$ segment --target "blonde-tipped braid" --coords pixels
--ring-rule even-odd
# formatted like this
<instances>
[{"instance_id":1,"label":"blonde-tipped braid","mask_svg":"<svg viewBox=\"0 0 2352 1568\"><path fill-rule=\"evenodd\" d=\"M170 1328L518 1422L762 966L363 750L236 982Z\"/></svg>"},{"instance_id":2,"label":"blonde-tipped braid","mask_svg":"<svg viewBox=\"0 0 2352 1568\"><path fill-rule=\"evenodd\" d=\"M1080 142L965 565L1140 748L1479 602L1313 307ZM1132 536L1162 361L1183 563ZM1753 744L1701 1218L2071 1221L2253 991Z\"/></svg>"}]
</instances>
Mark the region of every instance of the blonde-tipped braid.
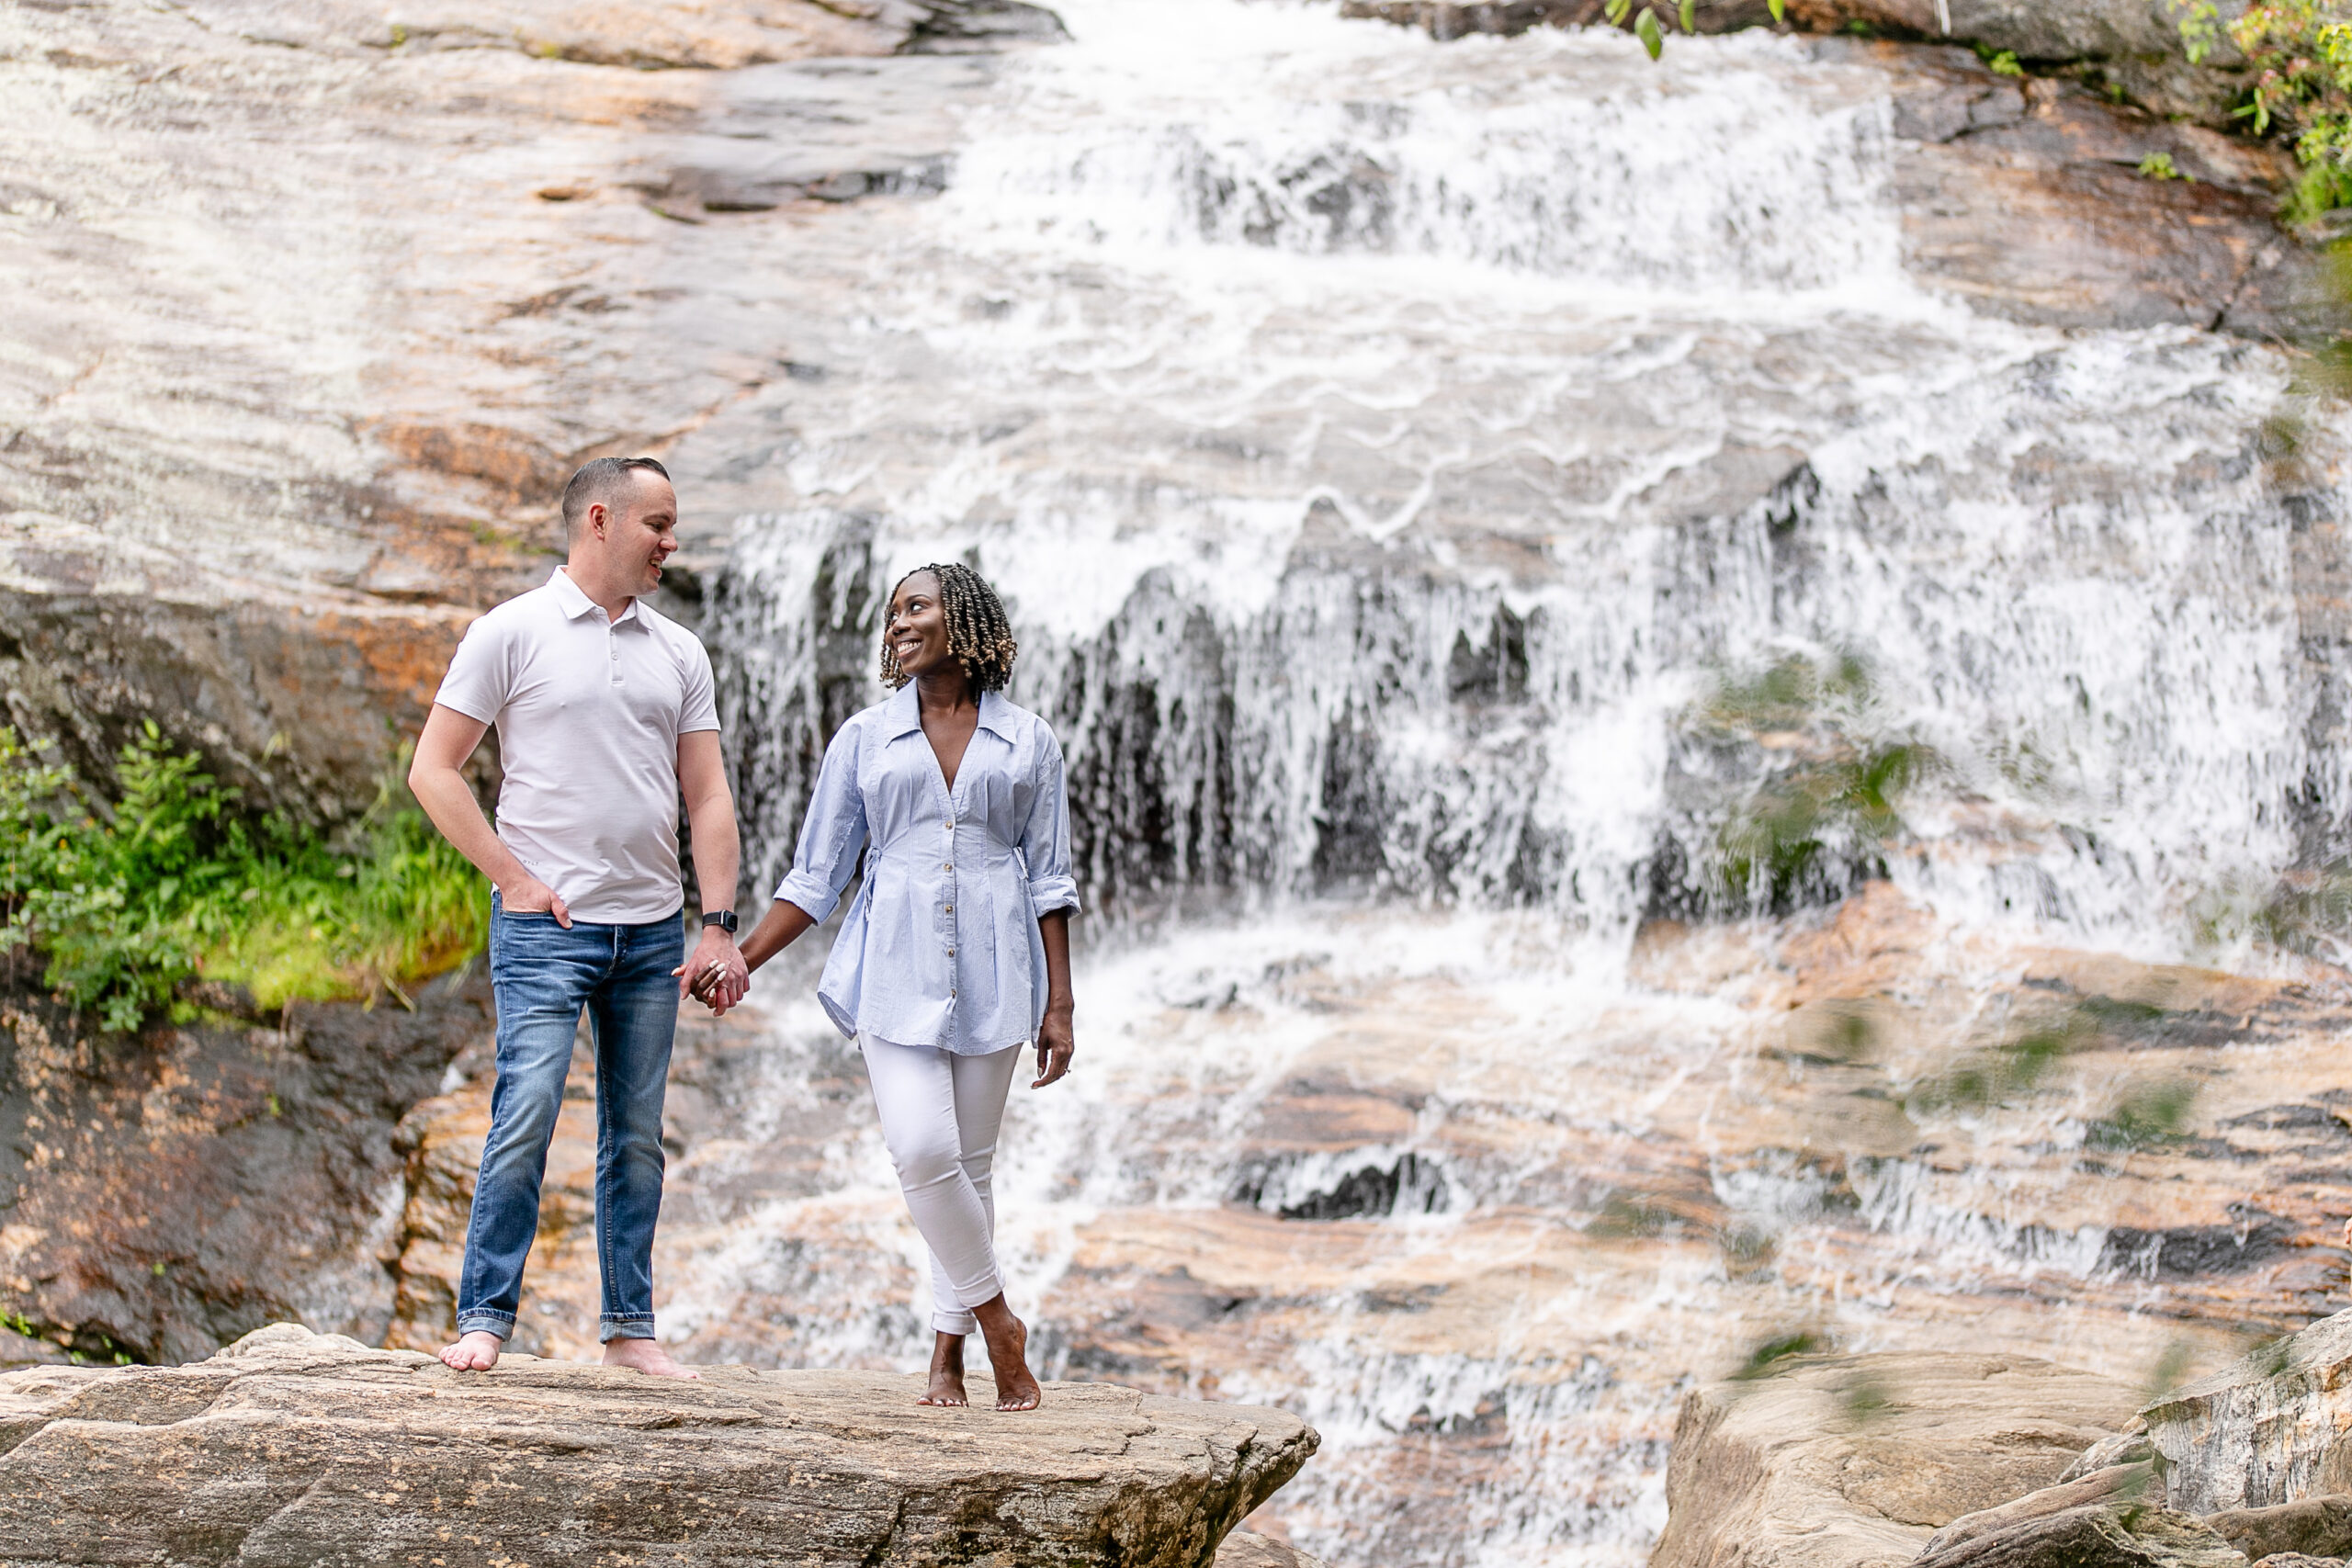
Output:
<instances>
[{"instance_id":1,"label":"blonde-tipped braid","mask_svg":"<svg viewBox=\"0 0 2352 1568\"><path fill-rule=\"evenodd\" d=\"M919 572L931 572L939 583L941 606L947 624L950 649L963 668L975 692L1001 691L1009 681L1018 650L1005 611L994 590L970 568L958 563L933 563L910 570L894 588ZM900 668L888 637L888 616L880 656L880 679L890 689L902 688L910 677Z\"/></svg>"}]
</instances>

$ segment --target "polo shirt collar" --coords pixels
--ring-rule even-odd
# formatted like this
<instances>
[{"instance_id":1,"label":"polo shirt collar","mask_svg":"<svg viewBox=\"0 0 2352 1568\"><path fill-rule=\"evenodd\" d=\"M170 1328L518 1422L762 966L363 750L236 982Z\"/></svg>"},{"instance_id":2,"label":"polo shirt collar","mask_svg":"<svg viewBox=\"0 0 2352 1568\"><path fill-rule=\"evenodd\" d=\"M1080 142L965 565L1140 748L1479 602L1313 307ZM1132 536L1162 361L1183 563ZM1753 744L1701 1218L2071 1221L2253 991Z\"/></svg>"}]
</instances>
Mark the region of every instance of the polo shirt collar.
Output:
<instances>
[{"instance_id":1,"label":"polo shirt collar","mask_svg":"<svg viewBox=\"0 0 2352 1568\"><path fill-rule=\"evenodd\" d=\"M919 701L914 682L910 680L886 703L887 739L894 739L921 729ZM978 725L1010 743L1015 742L1015 726L1011 705L1001 694L992 691L980 694Z\"/></svg>"},{"instance_id":2,"label":"polo shirt collar","mask_svg":"<svg viewBox=\"0 0 2352 1568\"><path fill-rule=\"evenodd\" d=\"M560 566L551 572L548 582L567 619L577 619L594 611L599 607ZM627 608L612 623L615 626L637 620L638 602L633 596Z\"/></svg>"}]
</instances>

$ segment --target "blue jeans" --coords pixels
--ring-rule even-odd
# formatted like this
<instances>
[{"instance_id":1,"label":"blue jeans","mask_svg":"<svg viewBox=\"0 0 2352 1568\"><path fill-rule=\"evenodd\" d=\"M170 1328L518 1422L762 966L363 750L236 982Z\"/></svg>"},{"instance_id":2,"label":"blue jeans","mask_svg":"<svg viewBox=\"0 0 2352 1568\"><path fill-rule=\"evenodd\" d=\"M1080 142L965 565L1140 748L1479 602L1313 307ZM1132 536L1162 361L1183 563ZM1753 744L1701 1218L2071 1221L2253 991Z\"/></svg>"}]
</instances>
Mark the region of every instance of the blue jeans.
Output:
<instances>
[{"instance_id":1,"label":"blue jeans","mask_svg":"<svg viewBox=\"0 0 2352 1568\"><path fill-rule=\"evenodd\" d=\"M515 1323L526 1260L537 1233L546 1154L556 1124L582 1008L587 1008L596 1048L598 1134L594 1219L602 1284L600 1340L654 1337L650 1255L666 1165L662 1142L662 1107L679 1000L673 971L684 959L681 918L640 925L575 923L566 931L548 913L507 913L493 896L489 950L496 1008L496 1076L490 1128L473 1200L458 1299L458 1332L486 1330L506 1339Z\"/></svg>"}]
</instances>

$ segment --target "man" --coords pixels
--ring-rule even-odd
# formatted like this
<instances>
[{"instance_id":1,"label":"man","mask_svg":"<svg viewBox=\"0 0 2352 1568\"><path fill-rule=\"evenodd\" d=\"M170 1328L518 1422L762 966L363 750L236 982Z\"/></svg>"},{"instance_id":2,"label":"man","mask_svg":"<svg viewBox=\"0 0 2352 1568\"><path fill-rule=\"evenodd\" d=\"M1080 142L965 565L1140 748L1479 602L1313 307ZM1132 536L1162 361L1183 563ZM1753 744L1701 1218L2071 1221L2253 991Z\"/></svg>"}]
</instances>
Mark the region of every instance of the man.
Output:
<instances>
[{"instance_id":1,"label":"man","mask_svg":"<svg viewBox=\"0 0 2352 1568\"><path fill-rule=\"evenodd\" d=\"M599 1136L595 1207L605 1364L691 1378L655 1341L650 1258L662 1186L662 1111L678 1004L692 984L721 1012L743 997L749 977L733 939L740 840L722 764L710 661L695 637L643 604L677 544L675 495L662 465L647 458L597 459L579 469L562 496L570 558L543 586L498 606L473 623L456 653L417 745L409 782L435 825L494 884L490 953L497 1015L496 1079L458 1297L458 1339L440 1353L454 1370L490 1370L516 1321L525 1262L536 1234L544 1167L583 1006L596 1045ZM503 773L495 830L484 818L459 771L492 723L498 727ZM700 945L684 964L675 816L684 797L704 914Z\"/></svg>"}]
</instances>

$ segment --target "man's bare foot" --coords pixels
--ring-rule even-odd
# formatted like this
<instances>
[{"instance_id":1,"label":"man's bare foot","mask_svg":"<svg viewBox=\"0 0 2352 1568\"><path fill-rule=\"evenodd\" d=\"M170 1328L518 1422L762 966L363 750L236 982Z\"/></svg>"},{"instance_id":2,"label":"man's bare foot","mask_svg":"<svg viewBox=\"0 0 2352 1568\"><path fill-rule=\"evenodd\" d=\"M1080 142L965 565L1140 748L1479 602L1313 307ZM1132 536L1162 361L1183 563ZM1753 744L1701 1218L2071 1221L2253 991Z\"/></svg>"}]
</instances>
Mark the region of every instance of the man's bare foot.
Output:
<instances>
[{"instance_id":1,"label":"man's bare foot","mask_svg":"<svg viewBox=\"0 0 2352 1568\"><path fill-rule=\"evenodd\" d=\"M487 1371L494 1367L502 1353L503 1340L497 1336L483 1329L466 1332L454 1343L444 1348L439 1353L439 1359L453 1370Z\"/></svg>"},{"instance_id":2,"label":"man's bare foot","mask_svg":"<svg viewBox=\"0 0 2352 1568\"><path fill-rule=\"evenodd\" d=\"M931 1366L927 1391L917 1402L921 1405L967 1407L969 1402L964 1381L965 1366L965 1337L940 1332L935 1334L934 1352Z\"/></svg>"},{"instance_id":3,"label":"man's bare foot","mask_svg":"<svg viewBox=\"0 0 2352 1568\"><path fill-rule=\"evenodd\" d=\"M975 1310L987 1345L999 1396L996 1408L1001 1411L1024 1411L1037 1408L1043 1396L1040 1386L1025 1364L1025 1325L1011 1313L1001 1293Z\"/></svg>"},{"instance_id":4,"label":"man's bare foot","mask_svg":"<svg viewBox=\"0 0 2352 1568\"><path fill-rule=\"evenodd\" d=\"M618 1338L605 1343L602 1364L627 1367L645 1374L691 1380L698 1377L698 1372L675 1361L657 1341L650 1338Z\"/></svg>"}]
</instances>

